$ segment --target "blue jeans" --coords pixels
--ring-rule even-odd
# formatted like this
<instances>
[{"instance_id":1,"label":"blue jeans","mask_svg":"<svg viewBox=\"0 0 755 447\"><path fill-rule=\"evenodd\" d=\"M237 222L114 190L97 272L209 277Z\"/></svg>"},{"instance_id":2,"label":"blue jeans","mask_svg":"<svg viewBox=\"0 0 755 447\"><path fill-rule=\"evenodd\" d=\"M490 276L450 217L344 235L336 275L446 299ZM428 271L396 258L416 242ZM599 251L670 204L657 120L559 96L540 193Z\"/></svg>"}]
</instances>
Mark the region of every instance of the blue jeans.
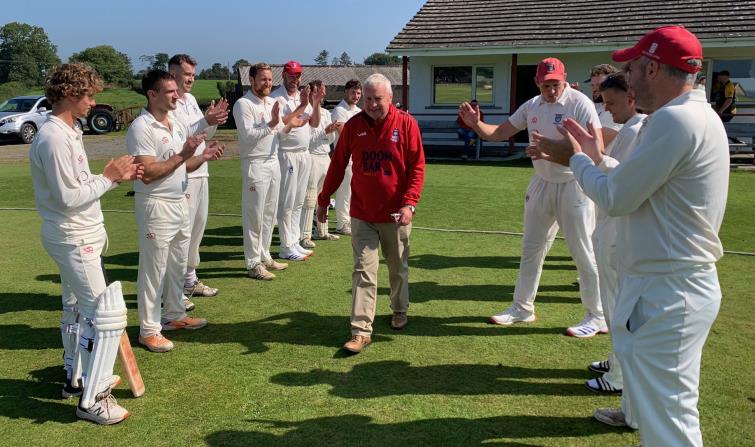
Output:
<instances>
[{"instance_id":1,"label":"blue jeans","mask_svg":"<svg viewBox=\"0 0 755 447\"><path fill-rule=\"evenodd\" d=\"M469 157L469 150L471 146L471 140L477 139L477 134L471 129L460 128L457 130L458 138L464 141L464 155Z\"/></svg>"}]
</instances>

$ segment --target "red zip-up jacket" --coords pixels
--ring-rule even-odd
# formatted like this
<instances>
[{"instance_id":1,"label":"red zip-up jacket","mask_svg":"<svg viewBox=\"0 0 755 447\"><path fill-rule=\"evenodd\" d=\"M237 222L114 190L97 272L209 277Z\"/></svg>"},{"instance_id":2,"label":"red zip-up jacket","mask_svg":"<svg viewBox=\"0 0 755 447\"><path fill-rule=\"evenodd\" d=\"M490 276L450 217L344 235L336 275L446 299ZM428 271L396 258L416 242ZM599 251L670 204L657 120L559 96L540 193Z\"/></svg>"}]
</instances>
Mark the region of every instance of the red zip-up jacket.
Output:
<instances>
[{"instance_id":1,"label":"red zip-up jacket","mask_svg":"<svg viewBox=\"0 0 755 447\"><path fill-rule=\"evenodd\" d=\"M391 215L406 205L416 206L420 198L425 172L425 161L421 135L416 121L409 113L396 109L392 104L386 117L382 122L377 123L363 111L354 116L345 124L332 157L322 191L318 197L318 204L323 207L328 206L330 197L342 182L350 157L353 161L351 186L352 192L350 207L350 215L355 218L374 223L384 223L393 222Z\"/></svg>"}]
</instances>

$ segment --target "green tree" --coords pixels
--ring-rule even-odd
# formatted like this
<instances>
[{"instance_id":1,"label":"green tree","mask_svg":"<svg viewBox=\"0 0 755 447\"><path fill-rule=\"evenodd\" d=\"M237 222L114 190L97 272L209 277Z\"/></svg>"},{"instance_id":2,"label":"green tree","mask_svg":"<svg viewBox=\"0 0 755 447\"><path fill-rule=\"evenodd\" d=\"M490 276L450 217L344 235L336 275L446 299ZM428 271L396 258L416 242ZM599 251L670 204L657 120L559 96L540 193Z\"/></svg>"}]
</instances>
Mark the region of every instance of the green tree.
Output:
<instances>
[{"instance_id":1,"label":"green tree","mask_svg":"<svg viewBox=\"0 0 755 447\"><path fill-rule=\"evenodd\" d=\"M314 60L315 64L321 66L326 66L328 63L329 52L327 50L323 49Z\"/></svg>"},{"instance_id":2,"label":"green tree","mask_svg":"<svg viewBox=\"0 0 755 447\"><path fill-rule=\"evenodd\" d=\"M401 59L397 56L387 54L387 53L376 52L364 59L363 63L366 65L396 65L401 64Z\"/></svg>"},{"instance_id":3,"label":"green tree","mask_svg":"<svg viewBox=\"0 0 755 447\"><path fill-rule=\"evenodd\" d=\"M69 59L70 62L78 62L85 63L93 67L103 79L106 84L124 86L128 84L133 75L131 62L129 57L125 54L108 45L102 45L94 47L88 48L78 53L74 53Z\"/></svg>"},{"instance_id":4,"label":"green tree","mask_svg":"<svg viewBox=\"0 0 755 447\"><path fill-rule=\"evenodd\" d=\"M201 70L198 76L199 79L229 79L230 75L230 71L227 66L225 66L220 63L214 63L211 68Z\"/></svg>"},{"instance_id":5,"label":"green tree","mask_svg":"<svg viewBox=\"0 0 755 447\"><path fill-rule=\"evenodd\" d=\"M232 72L234 75L238 75L239 71L239 67L243 65L251 65L249 61L245 59L241 58L234 63L232 67Z\"/></svg>"},{"instance_id":6,"label":"green tree","mask_svg":"<svg viewBox=\"0 0 755 447\"><path fill-rule=\"evenodd\" d=\"M157 53L153 55L142 55L139 59L143 62L147 63L148 67L147 70L156 70L154 69L166 70L168 69L167 65L170 57L167 53Z\"/></svg>"},{"instance_id":7,"label":"green tree","mask_svg":"<svg viewBox=\"0 0 755 447\"><path fill-rule=\"evenodd\" d=\"M339 64L342 65L347 66L354 65L352 60L348 53L344 51L341 55L339 59Z\"/></svg>"},{"instance_id":8,"label":"green tree","mask_svg":"<svg viewBox=\"0 0 755 447\"><path fill-rule=\"evenodd\" d=\"M337 66L335 65L340 65L340 59L336 57L333 57L331 61L331 65Z\"/></svg>"},{"instance_id":9,"label":"green tree","mask_svg":"<svg viewBox=\"0 0 755 447\"><path fill-rule=\"evenodd\" d=\"M61 60L57 55L57 47L51 43L43 28L23 23L13 22L6 24L0 28L0 65L0 83L19 81L31 85L42 85L49 70L56 65L60 64Z\"/></svg>"}]
</instances>

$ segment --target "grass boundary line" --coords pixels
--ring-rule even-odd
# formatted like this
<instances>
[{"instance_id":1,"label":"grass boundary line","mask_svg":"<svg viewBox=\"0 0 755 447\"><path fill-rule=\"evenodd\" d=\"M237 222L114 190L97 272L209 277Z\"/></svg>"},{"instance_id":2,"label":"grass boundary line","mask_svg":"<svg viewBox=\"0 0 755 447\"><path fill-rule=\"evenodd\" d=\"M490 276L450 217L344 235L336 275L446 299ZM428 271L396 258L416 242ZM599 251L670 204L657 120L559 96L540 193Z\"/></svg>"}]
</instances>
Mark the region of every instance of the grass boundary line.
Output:
<instances>
[{"instance_id":1,"label":"grass boundary line","mask_svg":"<svg viewBox=\"0 0 755 447\"><path fill-rule=\"evenodd\" d=\"M510 236L517 236L522 237L524 233L518 232L513 232L497 230L459 229L451 229L413 226L412 230L419 230L435 232L473 234L503 235ZM37 211L36 208L16 207L0 207L0 211ZM724 250L725 254L755 257L755 253L751 252ZM208 216L221 217L235 217L242 218L241 214L229 213L208 213ZM110 210L102 209L102 213L123 213L132 214L136 211L130 210ZM556 236L556 239L565 240L560 236Z\"/></svg>"}]
</instances>

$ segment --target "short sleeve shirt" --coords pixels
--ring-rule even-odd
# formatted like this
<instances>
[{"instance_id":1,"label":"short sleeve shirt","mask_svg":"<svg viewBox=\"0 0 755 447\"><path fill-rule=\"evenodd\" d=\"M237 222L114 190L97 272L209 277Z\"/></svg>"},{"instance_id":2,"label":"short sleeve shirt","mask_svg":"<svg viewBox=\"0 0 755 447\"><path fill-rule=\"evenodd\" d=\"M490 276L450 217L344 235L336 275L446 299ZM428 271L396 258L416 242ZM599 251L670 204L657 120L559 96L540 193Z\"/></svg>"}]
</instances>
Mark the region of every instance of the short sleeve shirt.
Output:
<instances>
[{"instance_id":1,"label":"short sleeve shirt","mask_svg":"<svg viewBox=\"0 0 755 447\"><path fill-rule=\"evenodd\" d=\"M572 118L585 128L590 121L598 128L602 127L593 102L583 94L567 86L556 102L548 103L539 95L524 103L510 116L509 121L515 128L522 130L526 128L532 142L532 133L536 131L546 137L559 139L563 137L556 128L564 123L566 118ZM574 180L573 172L567 167L544 160L534 160L533 164L537 175L550 182L557 183L564 183Z\"/></svg>"},{"instance_id":2,"label":"short sleeve shirt","mask_svg":"<svg viewBox=\"0 0 755 447\"><path fill-rule=\"evenodd\" d=\"M181 152L183 145L187 138L188 129L181 124L170 112L169 116L170 129L158 121L144 108L141 114L136 118L129 128L127 136L127 145L128 153L133 156L153 156L158 161L164 161ZM134 191L157 198L162 198L172 200L180 199L184 197L188 179L185 163L183 163L170 174L156 181L146 184L140 180L134 181Z\"/></svg>"}]
</instances>

